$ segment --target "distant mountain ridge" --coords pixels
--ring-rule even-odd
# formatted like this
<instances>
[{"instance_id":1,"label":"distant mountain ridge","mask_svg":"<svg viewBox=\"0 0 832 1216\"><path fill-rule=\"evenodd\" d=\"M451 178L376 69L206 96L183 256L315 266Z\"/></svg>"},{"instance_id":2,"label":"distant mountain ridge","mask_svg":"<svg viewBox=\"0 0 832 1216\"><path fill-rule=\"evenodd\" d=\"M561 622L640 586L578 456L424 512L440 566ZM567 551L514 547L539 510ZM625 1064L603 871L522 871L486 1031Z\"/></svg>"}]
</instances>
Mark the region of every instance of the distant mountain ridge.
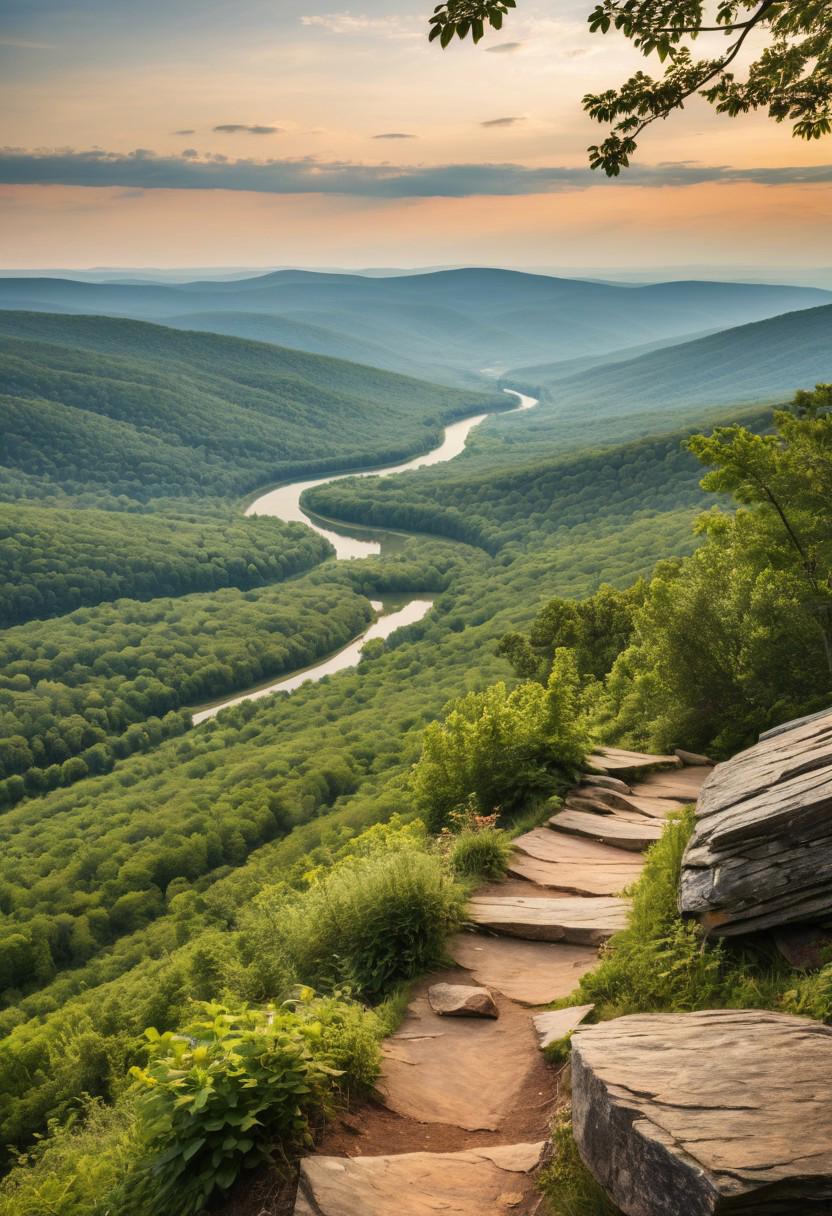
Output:
<instances>
[{"instance_id":1,"label":"distant mountain ridge","mask_svg":"<svg viewBox=\"0 0 832 1216\"><path fill-rule=\"evenodd\" d=\"M630 359L607 363L565 378L558 364L515 370L505 381L539 389L547 394L548 404L528 426L546 425L551 430L587 414L596 422L610 416L637 412L672 413L691 408L787 401L799 387L812 388L816 383L832 381L832 305L824 305L717 332L689 342L664 347Z\"/></svg>"},{"instance_id":2,"label":"distant mountain ridge","mask_svg":"<svg viewBox=\"0 0 832 1216\"><path fill-rule=\"evenodd\" d=\"M783 313L832 303L832 293L813 288L727 282L687 281L625 286L477 267L385 277L288 270L234 280L198 280L187 283L82 282L66 279L0 278L0 308L120 316L262 339L267 318L278 319L303 350L371 359L376 365L449 383L470 383L472 375L496 375L510 368L598 354L760 320Z\"/></svg>"}]
</instances>

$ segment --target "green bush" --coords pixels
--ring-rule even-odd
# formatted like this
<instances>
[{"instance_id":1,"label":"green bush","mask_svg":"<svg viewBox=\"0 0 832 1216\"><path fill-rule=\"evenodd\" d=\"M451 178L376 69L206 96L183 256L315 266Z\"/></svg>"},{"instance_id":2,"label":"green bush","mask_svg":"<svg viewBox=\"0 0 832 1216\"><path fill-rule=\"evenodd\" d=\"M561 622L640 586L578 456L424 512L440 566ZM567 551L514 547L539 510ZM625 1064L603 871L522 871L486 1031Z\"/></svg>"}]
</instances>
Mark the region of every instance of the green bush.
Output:
<instances>
[{"instance_id":1,"label":"green bush","mask_svg":"<svg viewBox=\"0 0 832 1216\"><path fill-rule=\"evenodd\" d=\"M619 1210L611 1203L603 1189L594 1178L582 1161L573 1137L570 1111L564 1109L556 1118L552 1128L553 1155L551 1161L542 1169L538 1178L538 1186L549 1202L551 1216L620 1216Z\"/></svg>"},{"instance_id":2,"label":"green bush","mask_svg":"<svg viewBox=\"0 0 832 1216\"><path fill-rule=\"evenodd\" d=\"M453 839L449 854L449 861L452 871L461 878L499 879L505 875L512 848L510 841L504 832L499 829L491 828L481 831L466 829Z\"/></svg>"},{"instance_id":3,"label":"green bush","mask_svg":"<svg viewBox=\"0 0 832 1216\"><path fill-rule=\"evenodd\" d=\"M305 982L324 987L347 985L370 1001L382 997L399 982L415 976L440 961L446 935L462 919L465 891L446 874L440 857L414 849L407 849L388 855L369 856L342 867L286 905L279 920L280 946L293 970Z\"/></svg>"},{"instance_id":4,"label":"green bush","mask_svg":"<svg viewBox=\"0 0 832 1216\"><path fill-rule=\"evenodd\" d=\"M339 1002L309 1002L291 1010L272 1008L234 1012L215 1004L202 1005L202 1016L177 1034L148 1031L150 1059L146 1069L133 1068L138 1094L139 1129L145 1143L144 1155L126 1198L126 1210L144 1216L151 1211L165 1212L167 1216L196 1216L213 1193L227 1191L242 1170L270 1159L276 1145L289 1152L311 1142L310 1123L327 1109L344 1070L336 1066L357 1063L364 1083L376 1074L370 1058L375 1045L374 1025L361 1026L362 1011L339 1007Z\"/></svg>"},{"instance_id":5,"label":"green bush","mask_svg":"<svg viewBox=\"0 0 832 1216\"><path fill-rule=\"evenodd\" d=\"M130 1099L109 1107L97 1099L86 1101L64 1126L50 1125L48 1137L40 1141L26 1154L18 1159L17 1166L0 1184L0 1216L109 1216L118 1211L118 1194L135 1158L138 1146L134 1105Z\"/></svg>"},{"instance_id":6,"label":"green bush","mask_svg":"<svg viewBox=\"0 0 832 1216\"><path fill-rule=\"evenodd\" d=\"M502 680L481 692L472 692L449 705L443 723L432 722L424 732L421 756L413 772L413 787L419 805L425 809L429 829L437 831L446 824L451 814L471 801L482 814L520 809L532 795L554 790L558 780L579 766L589 749L589 740L579 709L577 670L573 653L563 648L556 650L547 686L529 680L510 691Z\"/></svg>"}]
</instances>

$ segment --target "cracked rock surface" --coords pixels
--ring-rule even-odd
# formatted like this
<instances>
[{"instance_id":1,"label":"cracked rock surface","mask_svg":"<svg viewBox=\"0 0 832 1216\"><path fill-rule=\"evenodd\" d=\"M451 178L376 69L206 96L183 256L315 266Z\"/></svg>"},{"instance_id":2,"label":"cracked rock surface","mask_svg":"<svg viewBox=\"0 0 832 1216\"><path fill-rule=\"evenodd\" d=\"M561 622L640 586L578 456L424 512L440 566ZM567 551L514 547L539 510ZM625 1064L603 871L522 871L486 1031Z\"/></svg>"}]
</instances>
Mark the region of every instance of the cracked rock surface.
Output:
<instances>
[{"instance_id":1,"label":"cracked rock surface","mask_svg":"<svg viewBox=\"0 0 832 1216\"><path fill-rule=\"evenodd\" d=\"M577 1146L590 1169L627 1216L818 1216L832 1212L832 1028L806 1019L764 1011L707 1011L687 1014L630 1016L575 1030L572 1039L573 1124Z\"/></svg>"},{"instance_id":2,"label":"cracked rock surface","mask_svg":"<svg viewBox=\"0 0 832 1216\"><path fill-rule=\"evenodd\" d=\"M832 712L767 738L714 769L703 786L697 805L695 830L684 855L680 891L681 912L697 916L706 928L722 935L733 935L796 922L821 919L832 913L832 716Z\"/></svg>"}]
</instances>

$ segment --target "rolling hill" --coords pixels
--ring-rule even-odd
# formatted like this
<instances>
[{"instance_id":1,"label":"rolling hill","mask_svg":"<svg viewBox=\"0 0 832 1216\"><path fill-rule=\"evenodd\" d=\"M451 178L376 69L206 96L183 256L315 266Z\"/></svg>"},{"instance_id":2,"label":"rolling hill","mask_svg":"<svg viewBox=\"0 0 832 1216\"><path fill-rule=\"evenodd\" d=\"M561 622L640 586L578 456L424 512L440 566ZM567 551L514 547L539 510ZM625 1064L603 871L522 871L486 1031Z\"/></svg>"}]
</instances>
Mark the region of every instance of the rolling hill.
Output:
<instances>
[{"instance_id":1,"label":"rolling hill","mask_svg":"<svg viewBox=\"0 0 832 1216\"><path fill-rule=\"evenodd\" d=\"M103 492L144 500L177 495L236 495L296 472L366 465L417 453L431 447L443 422L484 409L509 408L509 398L494 390L465 393L369 367L269 345L112 318L0 311L0 376L5 392L0 399L6 484L16 477L24 494Z\"/></svg>"},{"instance_id":2,"label":"rolling hill","mask_svg":"<svg viewBox=\"0 0 832 1216\"><path fill-rule=\"evenodd\" d=\"M722 331L696 340L652 351L634 358L598 366L563 379L559 365L518 370L505 378L507 382L538 386L546 394L547 404L521 422L539 437L578 425L590 428L593 438L600 438L609 423L615 431L621 418L673 415L705 407L773 403L789 399L797 389L832 380L832 305L813 308Z\"/></svg>"},{"instance_id":3,"label":"rolling hill","mask_svg":"<svg viewBox=\"0 0 832 1216\"><path fill-rule=\"evenodd\" d=\"M832 303L832 293L809 288L719 282L679 282L626 286L490 269L475 268L379 278L287 270L235 281L201 281L177 284L90 283L62 279L0 278L0 308L108 315L219 329L261 337L262 318L279 318L292 329L285 334L312 351L377 358L381 349L386 366L409 372L418 367L426 378L457 383L474 373L496 374L509 368L583 356L743 324L791 311ZM206 326L199 314L212 314Z\"/></svg>"}]
</instances>

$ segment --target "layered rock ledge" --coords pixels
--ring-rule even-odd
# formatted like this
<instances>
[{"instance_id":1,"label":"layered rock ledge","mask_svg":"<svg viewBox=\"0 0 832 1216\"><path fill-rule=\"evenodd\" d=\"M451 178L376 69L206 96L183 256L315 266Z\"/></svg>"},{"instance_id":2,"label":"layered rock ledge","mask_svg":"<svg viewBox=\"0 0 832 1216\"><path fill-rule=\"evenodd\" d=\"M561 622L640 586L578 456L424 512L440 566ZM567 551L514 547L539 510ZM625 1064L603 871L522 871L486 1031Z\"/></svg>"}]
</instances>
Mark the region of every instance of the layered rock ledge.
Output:
<instances>
[{"instance_id":1,"label":"layered rock ledge","mask_svg":"<svg viewBox=\"0 0 832 1216\"><path fill-rule=\"evenodd\" d=\"M576 1142L588 1167L627 1216L827 1216L832 1210L832 1028L806 1019L763 1011L707 1011L673 1015L634 1015L574 1031L572 1039L573 1126Z\"/></svg>"},{"instance_id":2,"label":"layered rock ledge","mask_svg":"<svg viewBox=\"0 0 832 1216\"><path fill-rule=\"evenodd\" d=\"M683 858L679 903L682 913L697 916L705 928L722 935L734 935L789 923L819 919L832 915L832 711L763 740L712 770L697 801L695 830Z\"/></svg>"}]
</instances>

